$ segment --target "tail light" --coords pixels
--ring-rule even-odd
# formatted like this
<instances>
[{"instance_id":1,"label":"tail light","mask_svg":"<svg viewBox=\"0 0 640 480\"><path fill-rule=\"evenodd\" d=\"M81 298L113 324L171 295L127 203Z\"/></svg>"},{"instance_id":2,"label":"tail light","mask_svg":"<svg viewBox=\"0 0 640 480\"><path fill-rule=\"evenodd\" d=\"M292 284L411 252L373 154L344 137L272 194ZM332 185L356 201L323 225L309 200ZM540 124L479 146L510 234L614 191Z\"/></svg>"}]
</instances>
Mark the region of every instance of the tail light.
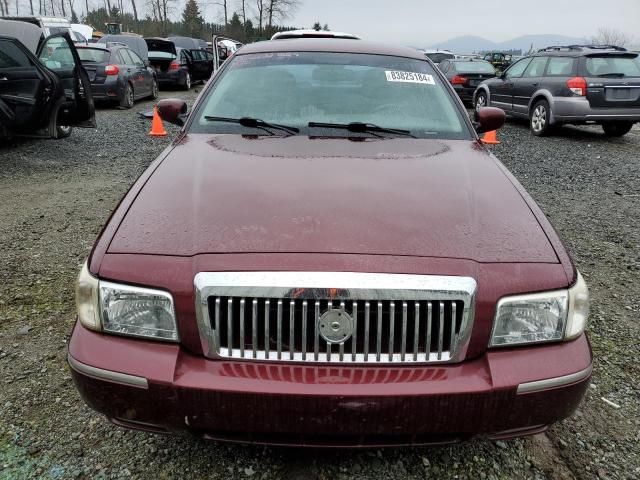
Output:
<instances>
[{"instance_id":1,"label":"tail light","mask_svg":"<svg viewBox=\"0 0 640 480\"><path fill-rule=\"evenodd\" d=\"M581 96L586 96L587 90L587 83L584 77L574 77L566 81L567 87L575 94Z\"/></svg>"},{"instance_id":2,"label":"tail light","mask_svg":"<svg viewBox=\"0 0 640 480\"><path fill-rule=\"evenodd\" d=\"M175 60L171 62L168 69L171 70L179 70L181 66L181 64L179 61Z\"/></svg>"},{"instance_id":3,"label":"tail light","mask_svg":"<svg viewBox=\"0 0 640 480\"><path fill-rule=\"evenodd\" d=\"M119 73L119 67L116 65L109 65L105 66L105 74L108 75L118 75Z\"/></svg>"},{"instance_id":4,"label":"tail light","mask_svg":"<svg viewBox=\"0 0 640 480\"><path fill-rule=\"evenodd\" d=\"M451 80L451 83L454 85L462 85L467 83L468 81L469 80L465 77L459 75L455 75Z\"/></svg>"}]
</instances>

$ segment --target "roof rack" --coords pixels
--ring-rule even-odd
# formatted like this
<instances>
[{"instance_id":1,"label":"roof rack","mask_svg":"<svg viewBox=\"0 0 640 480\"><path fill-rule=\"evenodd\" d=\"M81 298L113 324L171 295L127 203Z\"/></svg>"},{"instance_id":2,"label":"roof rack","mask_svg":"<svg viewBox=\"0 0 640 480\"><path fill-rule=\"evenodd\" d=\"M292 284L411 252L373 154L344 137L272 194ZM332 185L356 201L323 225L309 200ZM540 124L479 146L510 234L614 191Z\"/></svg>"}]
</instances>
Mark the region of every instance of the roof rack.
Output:
<instances>
[{"instance_id":1,"label":"roof rack","mask_svg":"<svg viewBox=\"0 0 640 480\"><path fill-rule=\"evenodd\" d=\"M561 51L573 51L596 50L613 50L622 52L626 52L628 50L623 47L612 45L597 45L593 44L587 45L577 45L557 46L549 46L545 48L537 50L538 52Z\"/></svg>"}]
</instances>

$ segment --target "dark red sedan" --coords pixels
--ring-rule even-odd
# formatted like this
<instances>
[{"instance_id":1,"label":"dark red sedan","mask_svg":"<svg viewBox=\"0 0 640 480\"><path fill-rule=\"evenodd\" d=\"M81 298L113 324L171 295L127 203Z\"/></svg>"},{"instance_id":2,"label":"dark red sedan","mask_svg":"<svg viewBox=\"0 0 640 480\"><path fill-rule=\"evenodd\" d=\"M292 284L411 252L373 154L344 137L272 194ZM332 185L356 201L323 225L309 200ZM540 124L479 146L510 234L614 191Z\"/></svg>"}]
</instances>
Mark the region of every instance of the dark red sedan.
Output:
<instances>
[{"instance_id":1,"label":"dark red sedan","mask_svg":"<svg viewBox=\"0 0 640 480\"><path fill-rule=\"evenodd\" d=\"M77 288L78 319L68 348L75 384L88 404L120 426L156 432L188 432L206 439L304 446L359 446L451 443L478 436L493 439L535 434L574 412L588 385L593 363L585 330L588 312L588 289L546 217L513 176L479 141L478 132L501 127L505 114L493 108L481 109L473 125L448 82L419 52L356 40L294 39L247 45L220 69L188 114L181 100L162 100L158 109L165 120L184 125L181 134L141 176L112 215L79 276Z\"/></svg>"}]
</instances>

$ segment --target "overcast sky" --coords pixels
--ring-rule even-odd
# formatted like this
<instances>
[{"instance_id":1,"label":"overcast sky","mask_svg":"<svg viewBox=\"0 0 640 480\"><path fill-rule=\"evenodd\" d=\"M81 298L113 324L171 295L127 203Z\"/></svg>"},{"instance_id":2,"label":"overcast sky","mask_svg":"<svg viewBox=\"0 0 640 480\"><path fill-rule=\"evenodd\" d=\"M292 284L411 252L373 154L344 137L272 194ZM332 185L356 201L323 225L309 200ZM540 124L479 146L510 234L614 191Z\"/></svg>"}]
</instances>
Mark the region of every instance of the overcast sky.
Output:
<instances>
[{"instance_id":1,"label":"overcast sky","mask_svg":"<svg viewBox=\"0 0 640 480\"><path fill-rule=\"evenodd\" d=\"M431 0L303 0L296 14L285 23L309 28L315 22L328 23L332 30L352 32L370 40L391 41L418 46L428 46L460 35L478 35L494 41L505 41L524 34L558 34L579 37L592 37L601 26L620 30L633 37L636 43L640 43L640 0Z\"/></svg>"}]
</instances>

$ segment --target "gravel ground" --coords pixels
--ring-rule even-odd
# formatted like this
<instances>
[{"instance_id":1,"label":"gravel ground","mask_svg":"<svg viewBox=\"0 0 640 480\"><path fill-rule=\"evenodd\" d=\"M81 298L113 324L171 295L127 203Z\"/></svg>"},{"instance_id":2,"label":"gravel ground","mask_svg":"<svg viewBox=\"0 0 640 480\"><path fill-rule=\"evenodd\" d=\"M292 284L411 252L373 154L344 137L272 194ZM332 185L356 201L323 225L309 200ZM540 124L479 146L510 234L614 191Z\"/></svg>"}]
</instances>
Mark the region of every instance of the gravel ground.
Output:
<instances>
[{"instance_id":1,"label":"gravel ground","mask_svg":"<svg viewBox=\"0 0 640 480\"><path fill-rule=\"evenodd\" d=\"M598 128L564 128L553 138L533 138L524 123L510 122L500 133L502 144L492 149L534 196L563 237L590 286L593 300L590 333L595 356L594 382L576 416L552 428L549 432L522 440L492 443L474 442L452 447L355 451L325 451L218 445L187 438L150 435L118 429L85 406L74 388L65 361L67 340L74 321L73 281L98 232L125 191L170 140L148 138L149 123L136 115L151 105L145 101L130 111L102 108L97 112L98 130L76 130L70 139L59 141L22 141L0 146L0 478L244 478L261 479L426 478L610 478L640 479L640 364L636 359L640 346L639 304L640 292L640 184L640 129L621 139L606 139ZM173 93L193 101L197 92Z\"/></svg>"}]
</instances>

